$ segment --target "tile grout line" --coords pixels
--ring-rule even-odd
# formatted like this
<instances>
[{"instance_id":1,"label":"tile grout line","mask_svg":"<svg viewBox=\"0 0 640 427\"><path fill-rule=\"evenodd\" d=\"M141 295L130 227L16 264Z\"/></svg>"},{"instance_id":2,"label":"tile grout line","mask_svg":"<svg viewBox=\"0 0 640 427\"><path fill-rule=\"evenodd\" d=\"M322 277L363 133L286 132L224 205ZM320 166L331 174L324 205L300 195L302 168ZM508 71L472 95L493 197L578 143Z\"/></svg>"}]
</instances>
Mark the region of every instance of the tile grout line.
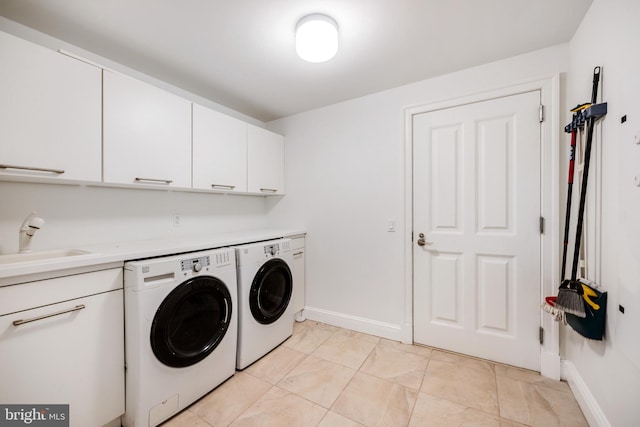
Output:
<instances>
[{"instance_id":1,"label":"tile grout line","mask_svg":"<svg viewBox=\"0 0 640 427\"><path fill-rule=\"evenodd\" d=\"M339 329L332 332L309 353L305 353L306 357L296 366L300 366L310 355L318 359L341 366L345 368L354 370L354 373L328 408L321 405L295 393L289 391L285 389L282 389L313 404L321 407L325 409L325 413L316 426L320 425L330 412L360 424L359 422L337 412L333 411L333 407L340 396L353 380L354 376L359 372L359 368L357 369L323 358L314 354L316 350L339 332ZM307 328L312 329L318 327L319 322ZM288 376L285 375L278 383ZM295 369L294 367L289 373Z\"/></svg>"},{"instance_id":2,"label":"tile grout line","mask_svg":"<svg viewBox=\"0 0 640 427\"><path fill-rule=\"evenodd\" d=\"M270 384L271 386L270 390L275 387L285 392L308 402L325 410L323 417L320 420L317 425L319 425L329 412L331 408L327 408L300 395L278 386L293 370L304 363L313 352L309 353L303 352L291 347L286 347L292 350L305 355L296 365L292 367L274 384L273 384L248 372L245 374L252 376L252 377ZM241 417L263 397L266 393L257 399L244 411L235 418L233 420L229 425L230 425ZM317 346L316 349L319 347L331 337L339 331L334 331ZM277 347L284 346L284 344L294 336L295 332L294 333ZM317 327L317 324L305 328L309 330ZM240 372L245 372L249 366L246 369ZM325 359L314 356L315 357L324 360Z\"/></svg>"},{"instance_id":3,"label":"tile grout line","mask_svg":"<svg viewBox=\"0 0 640 427\"><path fill-rule=\"evenodd\" d=\"M492 368L494 379L495 388L496 396L496 401L498 409L498 416L500 424L502 424L500 420L503 418L502 415L502 406L500 402L500 396L498 384L498 376L495 363L492 364Z\"/></svg>"}]
</instances>

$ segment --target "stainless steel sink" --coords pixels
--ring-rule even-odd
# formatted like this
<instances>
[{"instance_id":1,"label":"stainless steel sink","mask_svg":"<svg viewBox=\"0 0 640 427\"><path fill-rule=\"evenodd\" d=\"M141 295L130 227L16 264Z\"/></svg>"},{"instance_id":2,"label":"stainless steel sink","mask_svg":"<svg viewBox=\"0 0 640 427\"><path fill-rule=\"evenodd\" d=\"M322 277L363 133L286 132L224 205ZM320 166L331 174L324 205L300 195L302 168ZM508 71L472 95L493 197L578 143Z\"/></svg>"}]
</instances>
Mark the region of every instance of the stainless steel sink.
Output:
<instances>
[{"instance_id":1,"label":"stainless steel sink","mask_svg":"<svg viewBox=\"0 0 640 427\"><path fill-rule=\"evenodd\" d=\"M90 252L72 249L58 249L60 250L40 251L14 254L0 255L0 266L3 265L32 262L40 261L38 262L66 259L71 257L90 254Z\"/></svg>"}]
</instances>

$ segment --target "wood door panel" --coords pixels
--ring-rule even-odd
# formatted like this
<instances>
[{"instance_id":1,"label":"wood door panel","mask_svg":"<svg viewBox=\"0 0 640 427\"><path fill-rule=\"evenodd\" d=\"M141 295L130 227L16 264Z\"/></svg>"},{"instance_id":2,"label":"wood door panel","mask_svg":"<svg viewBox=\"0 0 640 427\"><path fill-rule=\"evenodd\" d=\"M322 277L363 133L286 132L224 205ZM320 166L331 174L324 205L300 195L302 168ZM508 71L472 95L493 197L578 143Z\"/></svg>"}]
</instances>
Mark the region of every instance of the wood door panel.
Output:
<instances>
[{"instance_id":1,"label":"wood door panel","mask_svg":"<svg viewBox=\"0 0 640 427\"><path fill-rule=\"evenodd\" d=\"M448 326L462 326L462 315L463 311L462 302L462 287L460 282L462 278L463 255L459 253L439 253L431 258L431 275L432 291L430 296L431 304L431 321Z\"/></svg>"},{"instance_id":2,"label":"wood door panel","mask_svg":"<svg viewBox=\"0 0 640 427\"><path fill-rule=\"evenodd\" d=\"M513 116L485 120L477 122L478 130L476 156L476 185L478 221L477 228L479 232L490 231L513 232L513 214L514 208L512 194L513 172L510 166L514 164L513 154L514 150Z\"/></svg>"},{"instance_id":3,"label":"wood door panel","mask_svg":"<svg viewBox=\"0 0 640 427\"><path fill-rule=\"evenodd\" d=\"M459 124L433 130L431 137L432 141L430 153L431 163L431 188L432 198L435 202L432 206L433 211L431 216L432 220L430 232L461 232L462 222L461 197L462 193L461 160L460 154L462 150L461 128Z\"/></svg>"}]
</instances>

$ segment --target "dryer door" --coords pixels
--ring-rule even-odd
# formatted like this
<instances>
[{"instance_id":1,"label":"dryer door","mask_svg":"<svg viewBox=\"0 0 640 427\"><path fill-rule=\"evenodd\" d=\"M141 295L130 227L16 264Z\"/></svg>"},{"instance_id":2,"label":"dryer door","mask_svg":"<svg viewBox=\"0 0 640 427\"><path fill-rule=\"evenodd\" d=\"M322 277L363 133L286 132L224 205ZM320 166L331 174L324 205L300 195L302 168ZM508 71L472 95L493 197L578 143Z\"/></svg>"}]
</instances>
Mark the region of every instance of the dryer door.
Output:
<instances>
[{"instance_id":1,"label":"dryer door","mask_svg":"<svg viewBox=\"0 0 640 427\"><path fill-rule=\"evenodd\" d=\"M291 298L293 286L292 274L286 262L281 259L274 258L268 261L261 266L253 280L250 292L249 299L250 309L255 320L262 324L270 324L278 320L286 310Z\"/></svg>"},{"instance_id":2,"label":"dryer door","mask_svg":"<svg viewBox=\"0 0 640 427\"><path fill-rule=\"evenodd\" d=\"M232 304L231 296L225 284L219 279L209 276L200 276L188 280L176 287L164 300L159 307L154 317L150 334L151 346L154 354L160 362L171 367L184 367L192 365L203 359L213 351L223 338L231 322Z\"/></svg>"}]
</instances>

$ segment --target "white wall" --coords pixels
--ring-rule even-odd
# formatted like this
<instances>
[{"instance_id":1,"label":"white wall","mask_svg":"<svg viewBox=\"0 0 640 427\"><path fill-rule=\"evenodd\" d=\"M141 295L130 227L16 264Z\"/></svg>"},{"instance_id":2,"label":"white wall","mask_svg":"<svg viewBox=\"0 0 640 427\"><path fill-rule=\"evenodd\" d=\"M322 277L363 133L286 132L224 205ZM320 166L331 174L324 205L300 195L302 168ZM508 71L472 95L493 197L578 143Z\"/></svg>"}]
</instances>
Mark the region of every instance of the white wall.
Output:
<instances>
[{"instance_id":1,"label":"white wall","mask_svg":"<svg viewBox=\"0 0 640 427\"><path fill-rule=\"evenodd\" d=\"M637 334L640 323L640 224L640 187L635 187L634 176L640 175L640 145L633 144L633 135L640 135L640 55L640 3L636 0L595 0L570 44L570 66L567 104L573 105L590 100L593 67L602 65L601 96L598 102L608 102L608 113L597 129L592 161L601 167L588 179L593 192L601 181L601 208L595 211L590 209L592 225L597 218L592 215L598 212L601 229L590 227L591 232L587 240L594 263L590 267L590 278L595 279L608 290L606 338L603 342L588 341L567 327L562 334L563 354L597 402L601 411L592 418L593 424L621 427L640 425L640 341ZM597 193L592 192L589 200L592 207ZM625 315L618 311L618 304L625 306ZM620 118L627 114L628 121L622 125Z\"/></svg>"},{"instance_id":2,"label":"white wall","mask_svg":"<svg viewBox=\"0 0 640 427\"><path fill-rule=\"evenodd\" d=\"M501 88L555 73L568 70L568 45L560 45L524 55L405 86L282 119L268 124L270 128L286 135L287 196L281 200L267 201L271 225L304 226L308 232L306 245L307 261L306 304L320 312L328 312L337 319L355 317L375 330L399 339L405 318L405 282L405 249L410 237L405 234L405 108ZM389 219L396 222L396 233L386 232Z\"/></svg>"},{"instance_id":3,"label":"white wall","mask_svg":"<svg viewBox=\"0 0 640 427\"><path fill-rule=\"evenodd\" d=\"M15 253L18 248L18 230L25 217L34 209L47 223L35 236L32 245L34 250L65 248L111 242L138 240L263 228L266 224L265 197L199 193L187 193L158 190L145 190L67 185L0 182L0 253ZM173 226L173 216L176 212L181 215L181 225Z\"/></svg>"}]
</instances>

